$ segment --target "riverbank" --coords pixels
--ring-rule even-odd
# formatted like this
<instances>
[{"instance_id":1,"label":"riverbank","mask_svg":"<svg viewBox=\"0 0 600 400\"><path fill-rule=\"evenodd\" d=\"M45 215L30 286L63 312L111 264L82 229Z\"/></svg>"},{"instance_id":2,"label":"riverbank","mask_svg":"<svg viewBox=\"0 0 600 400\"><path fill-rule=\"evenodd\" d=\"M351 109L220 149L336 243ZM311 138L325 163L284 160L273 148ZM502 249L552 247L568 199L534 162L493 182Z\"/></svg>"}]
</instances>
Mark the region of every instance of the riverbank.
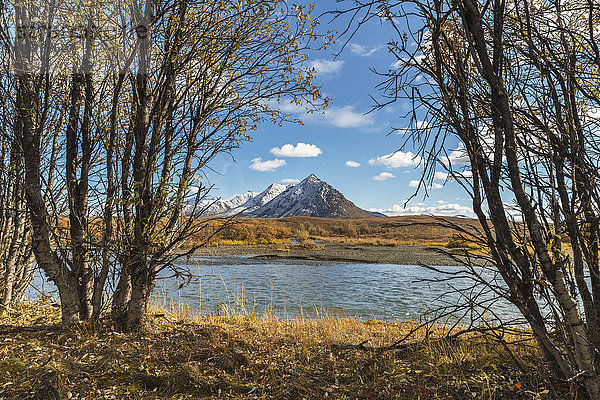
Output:
<instances>
[{"instance_id":1,"label":"riverbank","mask_svg":"<svg viewBox=\"0 0 600 400\"><path fill-rule=\"evenodd\" d=\"M388 323L342 319L327 315L314 319L279 320L268 315L259 316L224 310L220 315L200 316L188 315L182 308L168 309L153 307L147 327L142 333L126 335L115 333L102 321L94 326L15 332L20 328L33 325L51 326L59 320L58 309L46 305L22 306L0 319L0 393L0 398L87 399L405 399L514 399L548 398L541 379L538 355L529 347L500 344L480 333L469 333L451 340L438 340L445 332L441 329L411 331L417 327L414 323ZM505 334L506 342L517 342L525 337ZM404 338L396 349L385 348Z\"/></svg>"},{"instance_id":2,"label":"riverbank","mask_svg":"<svg viewBox=\"0 0 600 400\"><path fill-rule=\"evenodd\" d=\"M314 243L313 242L302 244L233 245L200 248L195 255L222 257L241 255L250 256L262 259L294 259L333 262L345 262L414 265L461 265L456 259L443 253L450 250L446 248L421 245L391 245L387 246L375 245L320 242ZM460 254L460 250L454 250L455 253Z\"/></svg>"}]
</instances>

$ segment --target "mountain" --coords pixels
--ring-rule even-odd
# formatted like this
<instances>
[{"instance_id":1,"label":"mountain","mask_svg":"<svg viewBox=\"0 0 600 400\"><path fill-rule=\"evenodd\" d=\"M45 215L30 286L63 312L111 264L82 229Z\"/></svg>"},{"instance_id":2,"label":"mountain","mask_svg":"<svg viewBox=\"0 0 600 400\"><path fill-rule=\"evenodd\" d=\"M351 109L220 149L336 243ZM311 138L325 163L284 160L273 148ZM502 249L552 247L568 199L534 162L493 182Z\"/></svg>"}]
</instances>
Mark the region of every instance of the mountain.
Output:
<instances>
[{"instance_id":1,"label":"mountain","mask_svg":"<svg viewBox=\"0 0 600 400\"><path fill-rule=\"evenodd\" d=\"M224 215L233 214L231 211L238 208L257 196L260 193L249 191L244 193L235 195L226 199L210 199L202 200L196 210L205 209L202 215L216 215L220 214Z\"/></svg>"},{"instance_id":2,"label":"mountain","mask_svg":"<svg viewBox=\"0 0 600 400\"><path fill-rule=\"evenodd\" d=\"M385 215L366 211L359 208L347 199L338 191L312 174L298 184L285 185L274 183L260 193L249 191L224 199L208 199L201 201L196 211L192 211L193 205L188 205L184 213L189 215L203 210L202 216L232 216L236 215L248 217L275 218L293 216L331 217L338 218L385 216Z\"/></svg>"},{"instance_id":3,"label":"mountain","mask_svg":"<svg viewBox=\"0 0 600 400\"><path fill-rule=\"evenodd\" d=\"M295 186L292 184L288 185L284 185L276 183L273 183L262 192L250 199L244 204L239 208L244 208L246 212L251 212L265 205L287 189L292 186Z\"/></svg>"},{"instance_id":4,"label":"mountain","mask_svg":"<svg viewBox=\"0 0 600 400\"><path fill-rule=\"evenodd\" d=\"M262 206L251 212L252 216L264 218L276 218L294 216L335 217L341 218L356 217L372 217L372 214L359 208L347 199L337 190L325 182L319 179L313 174L294 186L289 187L284 191Z\"/></svg>"}]
</instances>

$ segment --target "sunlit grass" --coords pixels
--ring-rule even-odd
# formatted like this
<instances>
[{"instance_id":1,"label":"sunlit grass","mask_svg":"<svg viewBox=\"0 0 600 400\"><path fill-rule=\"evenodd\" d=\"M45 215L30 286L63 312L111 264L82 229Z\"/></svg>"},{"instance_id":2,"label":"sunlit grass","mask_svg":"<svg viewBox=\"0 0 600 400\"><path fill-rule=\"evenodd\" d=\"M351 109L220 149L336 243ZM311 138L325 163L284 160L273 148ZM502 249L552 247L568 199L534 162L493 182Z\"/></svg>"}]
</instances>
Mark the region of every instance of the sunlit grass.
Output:
<instances>
[{"instance_id":1,"label":"sunlit grass","mask_svg":"<svg viewBox=\"0 0 600 400\"><path fill-rule=\"evenodd\" d=\"M419 216L406 216L402 217L378 218L352 218L348 219L334 218L297 217L267 219L251 218L237 218L224 224L223 220L207 222L206 227L189 240L189 245L204 243L213 247L237 245L268 245L289 243L294 241L303 242L316 240L330 243L359 244L380 246L421 245L443 247L456 242L456 230L443 226L435 217ZM475 219L448 218L468 232L475 232L472 226L479 225Z\"/></svg>"},{"instance_id":2,"label":"sunlit grass","mask_svg":"<svg viewBox=\"0 0 600 400\"><path fill-rule=\"evenodd\" d=\"M451 341L439 341L448 331L443 327L417 329L417 322L387 322L349 318L326 310L312 309L310 318L301 312L293 315L279 314L267 309L256 312L239 299L232 299L215 312L200 315L187 304L158 298L153 300L148 311L146 328L141 332L127 335L114 333L104 317L98 324L86 324L56 331L25 332L0 336L0 398L25 398L37 393L38 398L51 398L50 385L64 398L165 399L177 398L310 399L374 399L490 399L535 398L532 393L544 392L539 359L534 347L510 345L503 346L478 333L470 333ZM34 304L20 306L18 312L0 317L2 326L20 326L21 322L51 325L60 319L55 307ZM369 351L336 349L336 346L359 345L382 349ZM409 334L404 348L393 350L383 349ZM506 341L529 338L524 334L507 334ZM506 349L526 368L523 373Z\"/></svg>"}]
</instances>

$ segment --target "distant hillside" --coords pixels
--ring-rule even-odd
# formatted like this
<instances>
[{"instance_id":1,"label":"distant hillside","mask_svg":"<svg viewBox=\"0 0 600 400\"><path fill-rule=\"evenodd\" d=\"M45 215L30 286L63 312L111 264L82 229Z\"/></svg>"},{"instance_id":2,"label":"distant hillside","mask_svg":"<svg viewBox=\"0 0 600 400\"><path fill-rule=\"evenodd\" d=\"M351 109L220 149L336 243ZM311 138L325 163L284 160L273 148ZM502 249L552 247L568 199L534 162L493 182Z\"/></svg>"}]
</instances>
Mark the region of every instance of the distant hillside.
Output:
<instances>
[{"instance_id":1,"label":"distant hillside","mask_svg":"<svg viewBox=\"0 0 600 400\"><path fill-rule=\"evenodd\" d=\"M335 218L296 216L283 218L236 218L210 240L210 244L252 244L289 243L291 239L302 240L311 239L327 242L355 244L366 244L392 246L401 245L427 245L455 247L462 247L464 243L462 239L450 225L456 226L475 235L480 231L480 223L474 219L452 217L408 216L381 218L371 216L366 218ZM202 232L195 240L201 242L222 224L216 220L211 229Z\"/></svg>"}]
</instances>

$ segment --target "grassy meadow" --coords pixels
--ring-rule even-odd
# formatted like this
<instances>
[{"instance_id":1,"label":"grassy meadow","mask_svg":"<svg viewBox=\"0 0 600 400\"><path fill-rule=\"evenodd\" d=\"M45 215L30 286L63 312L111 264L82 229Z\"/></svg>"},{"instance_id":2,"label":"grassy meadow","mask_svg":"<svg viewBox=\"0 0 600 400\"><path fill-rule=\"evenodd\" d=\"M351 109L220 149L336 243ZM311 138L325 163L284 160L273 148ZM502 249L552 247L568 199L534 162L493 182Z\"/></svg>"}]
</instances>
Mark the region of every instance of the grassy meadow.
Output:
<instances>
[{"instance_id":1,"label":"grassy meadow","mask_svg":"<svg viewBox=\"0 0 600 400\"><path fill-rule=\"evenodd\" d=\"M428 330L410 322L392 323L346 319L323 313L312 319L299 317L281 320L270 314L256 315L228 308L214 315L199 316L191 314L185 306L168 306L156 301L150 311L148 325L142 333L125 335L113 332L105 319L94 325L86 324L68 328L54 326L60 321L58 309L43 303L23 305L0 317L0 398L14 399L318 399L542 399L549 395L542 381L539 357L526 332L493 332L505 340L505 344L498 343L491 334L469 333L452 340L438 340L447 332L441 327ZM40 325L52 328L38 331L19 328ZM396 349L385 348L399 341Z\"/></svg>"},{"instance_id":2,"label":"grassy meadow","mask_svg":"<svg viewBox=\"0 0 600 400\"><path fill-rule=\"evenodd\" d=\"M464 243L454 229L443 226L440 220L427 216L401 216L403 217L371 218L350 218L346 219L334 218L297 217L267 219L263 218L236 218L226 222L225 227L223 219L209 222L205 228L188 241L188 245L207 242L208 246L266 244L288 243L292 240L302 241L313 240L333 243L360 244L383 246L413 245L458 246ZM444 219L474 234L479 225L476 220L463 218L449 217Z\"/></svg>"}]
</instances>

